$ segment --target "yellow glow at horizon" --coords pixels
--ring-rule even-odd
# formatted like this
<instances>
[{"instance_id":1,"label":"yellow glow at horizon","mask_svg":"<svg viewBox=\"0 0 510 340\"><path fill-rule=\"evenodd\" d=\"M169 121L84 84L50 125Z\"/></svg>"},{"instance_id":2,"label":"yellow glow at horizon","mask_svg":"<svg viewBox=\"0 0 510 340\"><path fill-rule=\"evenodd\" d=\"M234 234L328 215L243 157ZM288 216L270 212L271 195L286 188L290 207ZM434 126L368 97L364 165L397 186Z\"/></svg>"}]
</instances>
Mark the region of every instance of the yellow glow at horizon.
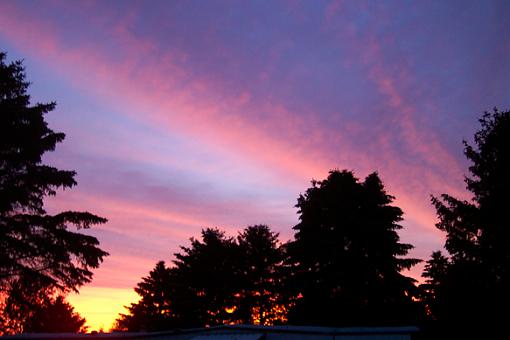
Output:
<instances>
[{"instance_id":1,"label":"yellow glow at horizon","mask_svg":"<svg viewBox=\"0 0 510 340\"><path fill-rule=\"evenodd\" d=\"M138 301L139 297L131 287L131 289L99 287L83 287L78 294L70 294L67 299L78 313L87 320L86 325L89 326L88 331L98 331L102 328L106 333L113 325L113 323L120 313L126 313L125 306Z\"/></svg>"}]
</instances>

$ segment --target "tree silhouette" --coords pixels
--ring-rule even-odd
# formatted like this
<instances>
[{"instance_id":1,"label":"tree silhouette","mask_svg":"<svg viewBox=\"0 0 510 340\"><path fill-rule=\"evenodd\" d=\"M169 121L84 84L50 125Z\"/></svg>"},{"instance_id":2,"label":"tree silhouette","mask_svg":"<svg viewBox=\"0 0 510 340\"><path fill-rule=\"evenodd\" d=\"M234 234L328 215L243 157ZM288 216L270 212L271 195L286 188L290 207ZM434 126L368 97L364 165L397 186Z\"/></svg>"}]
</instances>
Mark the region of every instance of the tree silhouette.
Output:
<instances>
[{"instance_id":1,"label":"tree silhouette","mask_svg":"<svg viewBox=\"0 0 510 340\"><path fill-rule=\"evenodd\" d=\"M59 333L63 332L68 333L82 332L86 331L85 321L61 295L55 297L55 289L49 288L45 283L21 278L9 287L4 305L0 314L0 334L35 333Z\"/></svg>"},{"instance_id":2,"label":"tree silhouette","mask_svg":"<svg viewBox=\"0 0 510 340\"><path fill-rule=\"evenodd\" d=\"M191 247L181 247L182 252L176 254L173 268L167 268L162 260L134 289L141 297L140 301L128 307L128 314L121 314L116 323L114 329L119 330L138 331L143 330L150 331L176 328L199 327L216 325L245 323L250 324L277 324L285 321L289 302L288 294L285 293L281 271L284 252L278 240L278 234L274 233L265 225L248 226L236 239L227 237L223 231L210 228L202 231L202 240L191 238Z\"/></svg>"},{"instance_id":3,"label":"tree silhouette","mask_svg":"<svg viewBox=\"0 0 510 340\"><path fill-rule=\"evenodd\" d=\"M190 247L181 247L182 253L175 253L174 267L170 268L165 267L164 262L160 261L151 273L138 284L135 290L141 297L140 301L127 307L129 314L121 314L114 327L118 330L138 331L143 330L163 330L177 327L182 328L210 326L238 322L236 305L240 283L238 274L240 255L234 239L226 237L224 233L217 229L209 228L202 230L202 241L192 238Z\"/></svg>"},{"instance_id":4,"label":"tree silhouette","mask_svg":"<svg viewBox=\"0 0 510 340\"><path fill-rule=\"evenodd\" d=\"M453 328L467 323L480 330L484 325L492 329L503 326L506 319L506 313L500 313L510 304L510 293L508 289L510 285L510 210L508 206L510 187L510 111L502 112L495 109L493 113L485 113L480 120L481 128L474 136L475 147L464 141L465 155L472 164L469 168L471 175L465 178L467 189L474 195L470 201L460 200L446 194L431 198L440 219L436 226L447 234L445 247L450 256L443 273L441 268L441 275L426 273L435 287L435 303L432 307L433 312L443 324Z\"/></svg>"},{"instance_id":5,"label":"tree silhouette","mask_svg":"<svg viewBox=\"0 0 510 340\"><path fill-rule=\"evenodd\" d=\"M78 313L74 312L74 308L67 302L63 296L58 296L54 299L49 299L38 308L35 309L33 316L29 319L25 329L26 332L33 333L71 333L84 332L88 329L85 325L86 320L79 315Z\"/></svg>"},{"instance_id":6,"label":"tree silhouette","mask_svg":"<svg viewBox=\"0 0 510 340\"><path fill-rule=\"evenodd\" d=\"M278 240L278 234L271 231L267 225L256 225L245 228L237 238L241 256L241 261L239 269L240 283L240 290L237 294L239 298L238 306L241 322L245 324L253 324L270 325L286 322L287 309L290 302L288 294L286 294L283 279L282 264L285 257L284 251Z\"/></svg>"},{"instance_id":7,"label":"tree silhouette","mask_svg":"<svg viewBox=\"0 0 510 340\"><path fill-rule=\"evenodd\" d=\"M129 314L121 314L117 320L114 329L120 331L156 331L169 329L173 327L176 322L172 304L172 296L171 287L173 279L171 270L165 266L165 262L159 261L147 277L142 278L142 280L135 288L136 293L141 297L140 301L127 307Z\"/></svg>"},{"instance_id":8,"label":"tree silhouette","mask_svg":"<svg viewBox=\"0 0 510 340\"><path fill-rule=\"evenodd\" d=\"M240 283L238 273L240 254L234 239L225 236L224 232L217 229L208 228L202 231L202 241L191 238L191 247L181 247L183 253L175 253L176 292L174 304L179 324L186 327L209 326L240 322L236 305L237 299L236 295L240 288Z\"/></svg>"},{"instance_id":9,"label":"tree silhouette","mask_svg":"<svg viewBox=\"0 0 510 340\"><path fill-rule=\"evenodd\" d=\"M20 60L5 64L5 53L0 53L0 285L3 289L20 276L66 290L73 289L91 280L92 274L91 269L98 267L106 253L98 247L99 243L96 238L69 230L69 225L87 229L90 225L107 222L105 219L86 212L65 211L55 215L48 215L42 206L45 197L55 195L58 188L70 188L76 185L75 172L61 170L42 164L43 153L54 150L57 143L63 141L65 134L51 131L44 119L44 115L55 108L55 103L30 105L30 96L27 92L29 84L25 79L25 71Z\"/></svg>"},{"instance_id":10,"label":"tree silhouette","mask_svg":"<svg viewBox=\"0 0 510 340\"><path fill-rule=\"evenodd\" d=\"M442 300L441 294L443 289L447 283L446 278L449 264L449 260L439 251L432 252L432 254L430 259L426 262L422 276L426 278L426 282L420 285L421 293L421 299L427 307L427 313L434 319L441 318L440 311L437 304Z\"/></svg>"},{"instance_id":11,"label":"tree silhouette","mask_svg":"<svg viewBox=\"0 0 510 340\"><path fill-rule=\"evenodd\" d=\"M408 269L420 261L416 259L403 258L413 246L400 243L397 232L403 214L400 208L390 205L394 198L387 194L381 181L376 173L371 174L361 183L351 171L330 171L328 178L323 181L312 181L312 185L305 193L299 196L297 205L300 222L294 228L296 232L294 241L288 246L293 275L292 280L299 298L288 319L293 323L321 325L382 325L406 323L416 320L420 313L420 308L411 300L417 293L413 279L406 277L399 272L403 269Z\"/></svg>"}]
</instances>

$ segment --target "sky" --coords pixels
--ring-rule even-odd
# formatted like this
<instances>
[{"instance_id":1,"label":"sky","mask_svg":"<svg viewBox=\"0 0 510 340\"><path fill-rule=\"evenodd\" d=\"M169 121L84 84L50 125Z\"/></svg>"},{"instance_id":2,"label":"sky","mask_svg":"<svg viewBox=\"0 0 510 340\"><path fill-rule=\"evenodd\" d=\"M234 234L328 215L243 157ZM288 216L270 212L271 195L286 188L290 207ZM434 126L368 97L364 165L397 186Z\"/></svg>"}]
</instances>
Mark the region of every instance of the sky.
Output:
<instances>
[{"instance_id":1,"label":"sky","mask_svg":"<svg viewBox=\"0 0 510 340\"><path fill-rule=\"evenodd\" d=\"M33 103L57 101L57 108L45 117L53 130L66 133L66 140L44 158L47 164L77 171L78 186L45 201L49 213L65 210L87 210L109 219L108 223L84 232L96 236L110 255L95 272L94 280L68 299L87 320L91 330L107 329L124 306L138 299L132 288L162 259L170 264L174 254L204 227L219 227L232 236L248 225L268 224L285 242L293 237L292 227L299 222L295 203L313 179L323 180L331 169L351 169L360 180L375 170L405 215L400 239L415 246L410 255L426 260L432 251L441 249L445 236L435 228L436 218L429 196L444 193L467 199L463 179L469 165L463 155L462 140L472 141L481 114L486 110L510 108L510 1L204 1L0 1L0 49L8 53L7 60L24 59ZM410 274L418 279L422 266L417 266Z\"/></svg>"}]
</instances>

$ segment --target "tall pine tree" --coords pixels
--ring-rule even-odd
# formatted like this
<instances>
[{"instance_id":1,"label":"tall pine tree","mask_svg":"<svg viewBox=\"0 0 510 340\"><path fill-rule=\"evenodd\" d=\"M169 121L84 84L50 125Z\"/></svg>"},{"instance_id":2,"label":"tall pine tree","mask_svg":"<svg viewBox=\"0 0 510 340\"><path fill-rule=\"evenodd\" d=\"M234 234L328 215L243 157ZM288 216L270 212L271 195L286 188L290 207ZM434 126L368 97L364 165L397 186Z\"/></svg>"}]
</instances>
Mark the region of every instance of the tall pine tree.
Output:
<instances>
[{"instance_id":1,"label":"tall pine tree","mask_svg":"<svg viewBox=\"0 0 510 340\"><path fill-rule=\"evenodd\" d=\"M474 136L475 147L464 141L465 155L472 164L469 168L470 174L465 180L468 191L472 193L472 200L460 200L444 193L441 197L433 197L432 201L437 211L439 221L436 226L447 234L445 246L450 258L437 262L437 255L429 261L429 269L424 274L428 279L428 285L433 287L433 299L429 307L442 326L454 329L463 329L463 325L469 324L472 328L484 332L506 325L507 313L501 312L507 309L510 302L510 226L510 111L502 112L496 109L491 113L485 113L480 120L481 128Z\"/></svg>"},{"instance_id":2,"label":"tall pine tree","mask_svg":"<svg viewBox=\"0 0 510 340\"><path fill-rule=\"evenodd\" d=\"M412 247L408 244L400 243L398 233L403 213L401 209L391 205L394 198L386 192L378 175L374 172L361 183L350 171L331 171L327 179L320 181L312 181L312 185L305 193L299 197L297 205L300 222L293 228L296 230L295 239L288 247L295 291L300 297L290 315L289 319L291 323L337 326L368 325L391 325L415 322L421 313L419 306L411 300L417 294L414 280L401 274L401 269L407 269L416 264L419 260L404 257Z\"/></svg>"},{"instance_id":3,"label":"tall pine tree","mask_svg":"<svg viewBox=\"0 0 510 340\"><path fill-rule=\"evenodd\" d=\"M98 267L104 256L109 255L98 247L99 243L96 238L73 231L69 227L86 228L94 224L105 223L106 219L87 212L65 211L52 216L44 210L44 197L56 195L57 189L70 188L76 184L74 171L61 170L42 163L42 157L46 152L55 150L56 144L64 140L65 134L51 131L43 116L55 108L55 103L31 105L24 67L20 61L5 64L6 53L0 53L0 288L5 289L12 281L22 277L65 290L75 290L81 285L91 280L92 274L91 269Z\"/></svg>"}]
</instances>

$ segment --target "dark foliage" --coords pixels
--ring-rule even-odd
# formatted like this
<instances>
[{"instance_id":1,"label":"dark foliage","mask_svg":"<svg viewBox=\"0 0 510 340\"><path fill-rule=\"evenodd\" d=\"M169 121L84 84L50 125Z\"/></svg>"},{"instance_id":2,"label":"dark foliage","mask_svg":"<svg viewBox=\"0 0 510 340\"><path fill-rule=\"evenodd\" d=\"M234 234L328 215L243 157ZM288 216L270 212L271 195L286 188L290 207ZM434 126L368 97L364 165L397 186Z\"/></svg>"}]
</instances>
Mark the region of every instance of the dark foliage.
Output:
<instances>
[{"instance_id":1,"label":"dark foliage","mask_svg":"<svg viewBox=\"0 0 510 340\"><path fill-rule=\"evenodd\" d=\"M171 287L173 282L172 271L166 267L164 261L159 261L147 277L142 278L142 282L138 283L135 289L136 293L141 297L140 302L134 303L127 307L129 314L121 314L113 328L119 331L155 331L169 329L175 325L175 319L173 312Z\"/></svg>"},{"instance_id":2,"label":"dark foliage","mask_svg":"<svg viewBox=\"0 0 510 340\"><path fill-rule=\"evenodd\" d=\"M82 332L86 331L85 323L85 319L75 312L72 306L66 302L63 296L54 297L55 293L55 289L49 288L45 283L36 281L29 279L20 278L11 285L7 291L8 296L4 303L0 316L0 333L7 334L32 333L69 333Z\"/></svg>"},{"instance_id":3,"label":"dark foliage","mask_svg":"<svg viewBox=\"0 0 510 340\"><path fill-rule=\"evenodd\" d=\"M54 299L49 299L43 303L40 307L35 309L33 315L29 320L25 329L26 332L35 333L70 333L85 332L87 328L85 325L86 320L79 315L70 304L66 302L64 296L58 296Z\"/></svg>"},{"instance_id":4,"label":"dark foliage","mask_svg":"<svg viewBox=\"0 0 510 340\"><path fill-rule=\"evenodd\" d=\"M43 207L44 197L55 195L57 189L70 188L77 184L74 179L75 172L62 170L42 164L42 157L46 152L54 150L57 143L63 141L65 134L51 131L44 119L44 115L55 108L55 103L30 105L30 96L27 92L29 84L25 79L24 69L20 61L5 64L5 54L0 52L0 288L4 289L13 281L22 276L27 279L40 282L65 290L74 289L91 280L92 274L91 269L98 267L106 253L98 247L99 243L96 238L71 231L68 227L87 228L92 224L106 223L105 219L86 212L67 211L54 215L47 214Z\"/></svg>"},{"instance_id":5,"label":"dark foliage","mask_svg":"<svg viewBox=\"0 0 510 340\"><path fill-rule=\"evenodd\" d=\"M202 241L191 239L191 247L181 247L183 253L176 253L175 267L177 282L176 289L179 293L174 303L181 324L188 327L201 326L209 326L233 323L237 323L237 315L233 312L236 304L236 294L239 290L240 284L238 273L240 253L234 239L225 236L224 232L210 228L202 231Z\"/></svg>"},{"instance_id":6,"label":"dark foliage","mask_svg":"<svg viewBox=\"0 0 510 340\"><path fill-rule=\"evenodd\" d=\"M312 185L305 194L300 196L297 204L300 223L293 228L296 230L295 239L289 246L289 255L293 273L292 282L295 290L300 296L289 317L291 323L338 326L353 325L391 325L415 322L421 315L421 307L412 301L412 297L418 295L413 280L401 274L401 269L408 269L420 261L416 259L403 258L413 246L400 243L397 232L403 214L400 208L390 205L394 198L387 194L381 181L376 173L370 175L361 183L350 171L331 171L327 179L323 181L312 181Z\"/></svg>"},{"instance_id":7,"label":"dark foliage","mask_svg":"<svg viewBox=\"0 0 510 340\"><path fill-rule=\"evenodd\" d=\"M237 314L241 323L268 325L280 324L286 321L288 307L291 302L290 296L286 291L284 284L284 269L282 265L285 257L283 246L279 244L277 233L272 232L268 226L262 225L248 226L238 237L237 241L241 256L241 260L238 275L240 282L240 288L238 292Z\"/></svg>"},{"instance_id":8,"label":"dark foliage","mask_svg":"<svg viewBox=\"0 0 510 340\"><path fill-rule=\"evenodd\" d=\"M437 318L441 318L440 312L438 309L437 303L442 300L440 287L447 284L446 278L449 265L449 260L440 251L432 252L431 258L426 263L422 276L426 278L426 282L420 285L421 293L421 299L426 305L428 314L433 320L437 320Z\"/></svg>"},{"instance_id":9,"label":"dark foliage","mask_svg":"<svg viewBox=\"0 0 510 340\"><path fill-rule=\"evenodd\" d=\"M143 330L152 331L176 328L200 327L227 324L274 324L283 321L286 314L285 304L289 302L283 293L282 280L280 276L280 269L283 258L283 252L276 235L267 226L259 225L246 228L236 239L227 237L218 229L203 229L201 240L191 239L191 247L181 247L182 252L175 254L174 268L166 268L163 262L159 262L151 273L138 284L135 290L140 296L141 300L127 308L129 313L120 316L114 329L121 330L138 331Z\"/></svg>"},{"instance_id":10,"label":"dark foliage","mask_svg":"<svg viewBox=\"0 0 510 340\"><path fill-rule=\"evenodd\" d=\"M486 327L493 330L496 325L503 326L506 319L504 311L510 302L510 230L510 201L508 197L510 190L510 111L502 112L495 109L493 113L487 113L480 119L481 129L474 135L475 147L464 142L466 158L471 161L470 176L465 179L467 188L474 195L470 201L460 200L445 194L438 198L433 196L432 201L436 208L439 220L436 226L447 234L445 247L450 256L450 260L441 265L439 270L433 271L429 270L440 266L432 266L425 274L429 279L428 284L434 287L434 302L430 307L432 312L442 325L454 328L467 323L479 329ZM433 258L430 264L437 262Z\"/></svg>"},{"instance_id":11,"label":"dark foliage","mask_svg":"<svg viewBox=\"0 0 510 340\"><path fill-rule=\"evenodd\" d=\"M175 254L175 266L170 269L165 267L163 262L159 262L151 273L138 284L135 290L141 297L141 301L128 307L129 314L121 316L117 321L116 329L133 331L146 330L150 331L170 329L176 327L186 328L193 327L200 327L234 322L234 317L231 311L236 299L235 294L239 285L236 275L240 256L234 239L225 237L224 233L216 229L204 229L202 233L202 241L191 238L191 247L181 247L183 252Z\"/></svg>"}]
</instances>

